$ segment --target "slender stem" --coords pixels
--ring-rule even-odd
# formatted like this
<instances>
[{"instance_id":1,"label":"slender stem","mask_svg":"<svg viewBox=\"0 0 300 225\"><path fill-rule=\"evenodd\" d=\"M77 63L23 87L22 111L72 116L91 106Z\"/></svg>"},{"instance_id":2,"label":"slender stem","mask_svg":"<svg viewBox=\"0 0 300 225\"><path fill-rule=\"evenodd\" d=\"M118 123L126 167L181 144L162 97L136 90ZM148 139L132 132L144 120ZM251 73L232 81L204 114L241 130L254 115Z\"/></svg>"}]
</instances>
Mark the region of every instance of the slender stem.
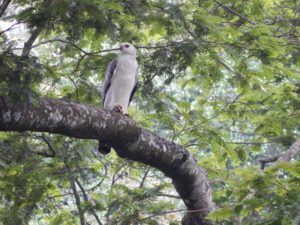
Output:
<instances>
[{"instance_id":1,"label":"slender stem","mask_svg":"<svg viewBox=\"0 0 300 225\"><path fill-rule=\"evenodd\" d=\"M81 203L80 196L76 188L75 177L75 176L71 170L71 169L65 159L64 161L65 167L69 175L70 184L73 194L75 198L75 201L79 215L80 223L80 225L86 225L84 215L84 211L81 206Z\"/></svg>"},{"instance_id":2,"label":"slender stem","mask_svg":"<svg viewBox=\"0 0 300 225\"><path fill-rule=\"evenodd\" d=\"M184 212L195 213L201 211L208 210L205 208L203 209L198 209L192 210L182 209L174 210L166 211L151 215L147 217L143 218L138 221L141 221L146 220L154 217L163 215L173 213L180 212Z\"/></svg>"},{"instance_id":3,"label":"slender stem","mask_svg":"<svg viewBox=\"0 0 300 225\"><path fill-rule=\"evenodd\" d=\"M252 21L245 17L241 15L237 12L231 8L216 0L212 0L216 3L224 8L229 12L232 14L236 15L237 16L242 20L247 22L253 25L257 24L256 22Z\"/></svg>"},{"instance_id":4,"label":"slender stem","mask_svg":"<svg viewBox=\"0 0 300 225\"><path fill-rule=\"evenodd\" d=\"M81 183L80 183L78 179L75 179L76 184L78 185L81 190L82 193L85 201L89 201L88 195L87 194ZM92 208L91 211L99 225L103 225L103 224L100 220L98 216L95 212L94 208Z\"/></svg>"},{"instance_id":5,"label":"slender stem","mask_svg":"<svg viewBox=\"0 0 300 225\"><path fill-rule=\"evenodd\" d=\"M43 140L47 145L51 153L49 154L48 152L48 157L54 157L56 156L56 152L51 142L46 136L42 135L43 136L38 135L34 137L39 138L43 139Z\"/></svg>"},{"instance_id":6,"label":"slender stem","mask_svg":"<svg viewBox=\"0 0 300 225\"><path fill-rule=\"evenodd\" d=\"M11 26L4 30L0 31L0 36L4 33L13 29L13 27L21 23L19 22L12 24Z\"/></svg>"},{"instance_id":7,"label":"slender stem","mask_svg":"<svg viewBox=\"0 0 300 225\"><path fill-rule=\"evenodd\" d=\"M142 188L144 184L148 174L151 168L152 167L148 167L146 170L146 171L141 182L139 187Z\"/></svg>"}]
</instances>

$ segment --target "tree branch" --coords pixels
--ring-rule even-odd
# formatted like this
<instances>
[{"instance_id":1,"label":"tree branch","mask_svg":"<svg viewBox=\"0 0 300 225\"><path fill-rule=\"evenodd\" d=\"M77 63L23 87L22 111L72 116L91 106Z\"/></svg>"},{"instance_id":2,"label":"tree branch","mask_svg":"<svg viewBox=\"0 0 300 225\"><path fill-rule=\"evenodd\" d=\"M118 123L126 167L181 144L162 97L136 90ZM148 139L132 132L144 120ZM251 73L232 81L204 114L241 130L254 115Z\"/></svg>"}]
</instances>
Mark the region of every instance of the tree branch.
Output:
<instances>
[{"instance_id":1,"label":"tree branch","mask_svg":"<svg viewBox=\"0 0 300 225\"><path fill-rule=\"evenodd\" d=\"M280 156L275 156L268 158L259 160L261 164L261 169L264 169L265 165L266 164L272 162L286 162L290 161L293 157L295 157L298 152L299 154L300 148L300 137L298 140L291 145L285 153Z\"/></svg>"},{"instance_id":2,"label":"tree branch","mask_svg":"<svg viewBox=\"0 0 300 225\"><path fill-rule=\"evenodd\" d=\"M37 27L31 34L31 35L28 40L24 43L24 45L21 55L23 57L28 57L29 54L32 48L32 46L34 42L42 31L43 29L42 25L41 27Z\"/></svg>"},{"instance_id":3,"label":"tree branch","mask_svg":"<svg viewBox=\"0 0 300 225\"><path fill-rule=\"evenodd\" d=\"M68 173L70 182L70 186L72 190L73 194L75 198L75 202L78 210L80 222L80 225L86 225L84 215L84 211L81 206L81 203L80 196L77 190L75 180L76 179L74 174L65 159L64 162L65 168Z\"/></svg>"},{"instance_id":4,"label":"tree branch","mask_svg":"<svg viewBox=\"0 0 300 225\"><path fill-rule=\"evenodd\" d=\"M150 172L150 167L148 167L145 172L141 182L139 188L142 188L144 184L149 172Z\"/></svg>"},{"instance_id":5,"label":"tree branch","mask_svg":"<svg viewBox=\"0 0 300 225\"><path fill-rule=\"evenodd\" d=\"M274 162L278 160L279 156L274 156L274 157L263 159L261 159L259 160L261 164L261 169L263 170L264 169L266 164L272 162Z\"/></svg>"},{"instance_id":6,"label":"tree branch","mask_svg":"<svg viewBox=\"0 0 300 225\"><path fill-rule=\"evenodd\" d=\"M280 156L277 160L279 162L287 162L291 160L300 150L300 137L298 140L291 145L285 153Z\"/></svg>"},{"instance_id":7,"label":"tree branch","mask_svg":"<svg viewBox=\"0 0 300 225\"><path fill-rule=\"evenodd\" d=\"M0 19L2 17L10 3L11 3L12 0L4 0L0 7Z\"/></svg>"},{"instance_id":8,"label":"tree branch","mask_svg":"<svg viewBox=\"0 0 300 225\"><path fill-rule=\"evenodd\" d=\"M37 138L41 138L47 145L51 153L45 153L49 156L47 157L54 157L56 156L56 152L52 145L52 144L48 138L46 136L42 135L43 136L36 136Z\"/></svg>"},{"instance_id":9,"label":"tree branch","mask_svg":"<svg viewBox=\"0 0 300 225\"><path fill-rule=\"evenodd\" d=\"M4 33L13 29L13 27L21 23L19 22L12 24L11 26L4 30L0 31L0 36Z\"/></svg>"},{"instance_id":10,"label":"tree branch","mask_svg":"<svg viewBox=\"0 0 300 225\"><path fill-rule=\"evenodd\" d=\"M22 101L14 102L8 97L2 97L2 101L0 101L0 131L26 131L46 132L65 135L78 138L104 140L110 144L116 151L119 156L146 164L156 168L172 179L175 188L189 210L203 209L193 213L187 212L183 220L183 225L211 225L211 222L205 219L208 214L216 209L216 205L212 200L211 189L210 184L204 169L199 167L196 161L192 155L182 147L174 143L164 139L149 131L138 126L134 120L118 113L68 101L62 100L37 99L36 104L32 105Z\"/></svg>"},{"instance_id":11,"label":"tree branch","mask_svg":"<svg viewBox=\"0 0 300 225\"><path fill-rule=\"evenodd\" d=\"M175 213L184 211L185 212L194 213L204 210L202 209L189 210L185 209L179 209L175 210L165 211L153 214L149 216L143 218L138 221L142 221L150 219L154 217L155 217L167 214ZM143 214L142 212L141 214Z\"/></svg>"},{"instance_id":12,"label":"tree branch","mask_svg":"<svg viewBox=\"0 0 300 225\"><path fill-rule=\"evenodd\" d=\"M81 184L78 179L75 179L76 184L78 185L83 195L84 200L87 202L89 201L88 195L87 194L84 188ZM100 220L98 216L95 212L94 208L92 208L91 211L99 225L103 225L103 224Z\"/></svg>"},{"instance_id":13,"label":"tree branch","mask_svg":"<svg viewBox=\"0 0 300 225\"><path fill-rule=\"evenodd\" d=\"M180 197L175 195L166 194L162 193L158 193L160 194L156 194L156 196L165 197L171 198L180 199Z\"/></svg>"},{"instance_id":14,"label":"tree branch","mask_svg":"<svg viewBox=\"0 0 300 225\"><path fill-rule=\"evenodd\" d=\"M32 48L38 47L38 46L54 42L59 42L70 45L71 46L76 49L80 52L83 53L84 58L85 56L96 55L107 52L115 51L119 50L119 48L105 49L97 51L91 52L89 52L79 47L79 46L72 42L67 40L58 38L53 38L55 39L51 39L43 41L42 41L32 46ZM178 46L179 44L183 44L189 41L192 41L187 39L187 40L178 41L169 43L168 44L153 46L149 45L143 46L135 46L137 50L138 49L157 49L168 48L174 46ZM19 48L14 48L17 49Z\"/></svg>"},{"instance_id":15,"label":"tree branch","mask_svg":"<svg viewBox=\"0 0 300 225\"><path fill-rule=\"evenodd\" d=\"M53 38L55 39L46 40L38 43L32 46L32 48L38 47L38 46L54 42L59 42L70 45L71 46L76 49L80 52L84 54L84 56L91 55L95 55L106 52L115 51L120 49L118 48L106 49L98 51L93 52L89 52L83 49L74 43L70 41L63 39L57 38Z\"/></svg>"},{"instance_id":16,"label":"tree branch","mask_svg":"<svg viewBox=\"0 0 300 225\"><path fill-rule=\"evenodd\" d=\"M231 8L216 0L212 0L216 3L221 6L225 9L232 14L233 14L239 17L241 19L239 20L245 21L253 25L257 24L256 22L252 21L245 17L241 15L237 12Z\"/></svg>"}]
</instances>

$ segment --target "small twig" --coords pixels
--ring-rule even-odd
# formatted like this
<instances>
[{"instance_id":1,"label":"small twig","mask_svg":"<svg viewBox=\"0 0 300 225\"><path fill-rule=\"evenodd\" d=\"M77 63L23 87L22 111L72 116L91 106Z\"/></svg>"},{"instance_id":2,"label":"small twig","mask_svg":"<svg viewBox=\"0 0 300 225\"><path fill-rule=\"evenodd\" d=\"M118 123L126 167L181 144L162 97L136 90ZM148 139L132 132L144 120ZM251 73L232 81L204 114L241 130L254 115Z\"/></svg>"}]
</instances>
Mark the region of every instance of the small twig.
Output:
<instances>
[{"instance_id":1,"label":"small twig","mask_svg":"<svg viewBox=\"0 0 300 225\"><path fill-rule=\"evenodd\" d=\"M67 77L72 83L75 89L76 99L77 102L80 103L79 96L78 87L76 83L73 78L69 77Z\"/></svg>"},{"instance_id":2,"label":"small twig","mask_svg":"<svg viewBox=\"0 0 300 225\"><path fill-rule=\"evenodd\" d=\"M32 154L33 152L33 154L45 157L50 158L54 158L55 157L52 153L44 152L31 151Z\"/></svg>"},{"instance_id":3,"label":"small twig","mask_svg":"<svg viewBox=\"0 0 300 225\"><path fill-rule=\"evenodd\" d=\"M263 159L261 159L259 160L261 164L261 169L263 170L264 169L266 164L272 162L274 162L278 160L279 156L274 156L274 157Z\"/></svg>"},{"instance_id":4,"label":"small twig","mask_svg":"<svg viewBox=\"0 0 300 225\"><path fill-rule=\"evenodd\" d=\"M119 178L118 172L119 173L122 169L126 170L126 165L128 162L126 159L125 162L124 160L118 168L117 168L112 177L112 179L110 187L110 192L112 192L113 188L114 185ZM109 219L109 215L107 212L106 217L107 222L108 221L111 219ZM108 213L110 210L111 206L109 206L107 210Z\"/></svg>"},{"instance_id":5,"label":"small twig","mask_svg":"<svg viewBox=\"0 0 300 225\"><path fill-rule=\"evenodd\" d=\"M89 52L85 50L84 50L74 43L70 41L58 38L53 38L55 39L52 39L40 42L32 46L34 48L44 44L46 44L54 42L59 42L64 43L70 45L76 49L81 52L85 55L95 55L106 52L115 51L120 49L118 48L106 49L98 51L93 52Z\"/></svg>"},{"instance_id":6,"label":"small twig","mask_svg":"<svg viewBox=\"0 0 300 225\"><path fill-rule=\"evenodd\" d=\"M189 41L193 41L191 40L184 40L180 41L172 42L171 43L163 45L151 46L152 45L140 46L135 46L136 49L159 49L171 47L175 45L182 44Z\"/></svg>"},{"instance_id":7,"label":"small twig","mask_svg":"<svg viewBox=\"0 0 300 225\"><path fill-rule=\"evenodd\" d=\"M87 190L88 191L94 191L96 188L101 186L107 175L107 170L105 170L106 172L104 176L103 177L100 182L95 185Z\"/></svg>"},{"instance_id":8,"label":"small twig","mask_svg":"<svg viewBox=\"0 0 300 225\"><path fill-rule=\"evenodd\" d=\"M55 39L52 39L40 42L32 46L32 48L34 48L44 44L46 44L54 42L60 42L71 45L73 47L84 54L84 57L88 55L95 55L107 52L116 51L120 49L118 48L107 49L91 52L87 52L89 51L84 50L74 43L70 41L58 38L53 38ZM184 43L189 41L191 40L184 40L180 41L174 42L168 44L155 46L148 45L146 46L135 46L136 49L158 49L172 47L172 46Z\"/></svg>"},{"instance_id":9,"label":"small twig","mask_svg":"<svg viewBox=\"0 0 300 225\"><path fill-rule=\"evenodd\" d=\"M75 177L75 176L71 170L65 159L64 162L65 168L69 175L70 183L71 188L75 198L75 201L79 215L80 223L82 225L86 225L84 216L84 212L81 206L81 203L80 196L76 188Z\"/></svg>"},{"instance_id":10,"label":"small twig","mask_svg":"<svg viewBox=\"0 0 300 225\"><path fill-rule=\"evenodd\" d=\"M113 48L111 49L106 49L94 52L91 52L86 55L96 55L101 53L114 51L121 50L118 48Z\"/></svg>"},{"instance_id":11,"label":"small twig","mask_svg":"<svg viewBox=\"0 0 300 225\"><path fill-rule=\"evenodd\" d=\"M83 194L84 200L88 202L89 200L88 196L86 192L81 184L78 179L75 179L75 181L81 190L82 194ZM91 209L93 215L94 215L95 218L99 225L103 225L103 224L100 220L98 216L95 212L94 208Z\"/></svg>"},{"instance_id":12,"label":"small twig","mask_svg":"<svg viewBox=\"0 0 300 225\"><path fill-rule=\"evenodd\" d=\"M128 161L124 161L124 164L123 162L119 168L118 166L118 168L115 173L114 173L112 178L111 187L113 186L120 177L118 173L123 169L126 170L127 166L126 168L126 163L127 165Z\"/></svg>"},{"instance_id":13,"label":"small twig","mask_svg":"<svg viewBox=\"0 0 300 225\"><path fill-rule=\"evenodd\" d=\"M241 77L246 77L242 74L237 72L232 69L222 61L220 59L218 62L223 65L226 69L227 70L232 73Z\"/></svg>"},{"instance_id":14,"label":"small twig","mask_svg":"<svg viewBox=\"0 0 300 225\"><path fill-rule=\"evenodd\" d=\"M16 22L18 23L15 23L6 29L2 31L0 31L0 36L4 33L10 30L12 30L13 27L19 24L20 24L20 22Z\"/></svg>"},{"instance_id":15,"label":"small twig","mask_svg":"<svg viewBox=\"0 0 300 225\"><path fill-rule=\"evenodd\" d=\"M237 12L231 8L216 0L212 0L216 3L224 8L231 13L237 16L242 20L247 22L253 25L256 25L257 23L253 21L252 21L245 17L241 15Z\"/></svg>"},{"instance_id":16,"label":"small twig","mask_svg":"<svg viewBox=\"0 0 300 225\"><path fill-rule=\"evenodd\" d=\"M77 62L75 67L71 73L72 74L74 74L77 70L78 72L79 65L80 67L81 61L88 55L85 54L83 55L81 55L81 56Z\"/></svg>"},{"instance_id":17,"label":"small twig","mask_svg":"<svg viewBox=\"0 0 300 225\"><path fill-rule=\"evenodd\" d=\"M41 136L36 135L35 137L38 138L44 139L43 140L47 145L51 153L40 153L34 152L37 154L46 156L47 154L47 157L54 157L56 156L56 152L49 139L43 135Z\"/></svg>"},{"instance_id":18,"label":"small twig","mask_svg":"<svg viewBox=\"0 0 300 225\"><path fill-rule=\"evenodd\" d=\"M148 167L146 170L146 171L140 184L139 188L142 188L144 184L148 174L151 168L152 167Z\"/></svg>"},{"instance_id":19,"label":"small twig","mask_svg":"<svg viewBox=\"0 0 300 225\"><path fill-rule=\"evenodd\" d=\"M146 220L154 217L163 215L173 213L179 212L183 212L194 213L202 211L207 210L207 208L202 208L204 209L197 209L193 210L183 209L174 210L170 211L166 211L156 214L143 218L138 221L141 221ZM141 214L143 214L142 212Z\"/></svg>"},{"instance_id":20,"label":"small twig","mask_svg":"<svg viewBox=\"0 0 300 225\"><path fill-rule=\"evenodd\" d=\"M226 141L226 143L231 144L236 144L251 145L262 145L272 143L274 142L242 142L230 141Z\"/></svg>"},{"instance_id":21,"label":"small twig","mask_svg":"<svg viewBox=\"0 0 300 225\"><path fill-rule=\"evenodd\" d=\"M85 54L89 54L90 53L86 51L81 48L72 42L70 41L58 38L54 38L54 39L43 41L36 44L32 46L34 48L44 44L55 42L60 42L71 45L71 46L75 48L81 52Z\"/></svg>"},{"instance_id":22,"label":"small twig","mask_svg":"<svg viewBox=\"0 0 300 225\"><path fill-rule=\"evenodd\" d=\"M160 193L162 194L156 194L156 196L163 197L173 198L178 199L182 199L180 197L175 195L166 194Z\"/></svg>"},{"instance_id":23,"label":"small twig","mask_svg":"<svg viewBox=\"0 0 300 225\"><path fill-rule=\"evenodd\" d=\"M224 107L221 108L223 109L218 112L214 113L214 115L213 115L209 118L207 119L210 120L211 120L217 117L226 110L227 110L228 107L233 104L240 99L243 94L238 94L240 95L235 96L235 98L231 101L227 103L226 104Z\"/></svg>"}]
</instances>

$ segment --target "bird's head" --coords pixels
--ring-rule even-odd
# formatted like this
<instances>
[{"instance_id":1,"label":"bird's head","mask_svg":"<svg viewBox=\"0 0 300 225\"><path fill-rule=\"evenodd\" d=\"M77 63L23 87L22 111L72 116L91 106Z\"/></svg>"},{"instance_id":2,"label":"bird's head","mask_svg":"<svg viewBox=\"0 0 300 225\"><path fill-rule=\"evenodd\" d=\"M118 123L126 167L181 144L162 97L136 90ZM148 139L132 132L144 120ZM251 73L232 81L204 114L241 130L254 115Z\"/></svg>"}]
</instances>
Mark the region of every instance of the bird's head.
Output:
<instances>
[{"instance_id":1,"label":"bird's head","mask_svg":"<svg viewBox=\"0 0 300 225\"><path fill-rule=\"evenodd\" d=\"M126 42L127 43L122 43L120 46L120 54L125 54L129 55L136 56L136 51L135 47L131 44Z\"/></svg>"}]
</instances>

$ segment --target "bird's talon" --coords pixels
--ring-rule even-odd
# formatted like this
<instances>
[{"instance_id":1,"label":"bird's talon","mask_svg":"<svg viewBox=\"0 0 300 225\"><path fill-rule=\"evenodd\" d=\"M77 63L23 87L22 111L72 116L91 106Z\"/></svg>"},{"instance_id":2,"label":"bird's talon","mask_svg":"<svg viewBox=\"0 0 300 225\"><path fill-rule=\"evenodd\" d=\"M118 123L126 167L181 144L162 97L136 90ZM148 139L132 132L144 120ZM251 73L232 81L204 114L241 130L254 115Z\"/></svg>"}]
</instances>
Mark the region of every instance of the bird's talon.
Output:
<instances>
[{"instance_id":1,"label":"bird's talon","mask_svg":"<svg viewBox=\"0 0 300 225\"><path fill-rule=\"evenodd\" d=\"M114 110L119 113L123 114L123 110L121 106L119 105L115 105Z\"/></svg>"}]
</instances>

